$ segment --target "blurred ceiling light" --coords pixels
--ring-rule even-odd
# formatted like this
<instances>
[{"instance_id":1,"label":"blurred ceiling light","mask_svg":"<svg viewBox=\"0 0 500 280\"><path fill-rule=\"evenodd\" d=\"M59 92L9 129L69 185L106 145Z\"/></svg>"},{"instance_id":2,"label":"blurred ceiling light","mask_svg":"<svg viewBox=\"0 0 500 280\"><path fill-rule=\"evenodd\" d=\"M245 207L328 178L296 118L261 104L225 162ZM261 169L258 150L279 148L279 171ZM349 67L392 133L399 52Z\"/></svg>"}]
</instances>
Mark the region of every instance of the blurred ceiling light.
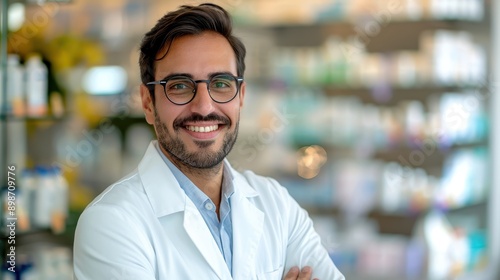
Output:
<instances>
[{"instance_id":1,"label":"blurred ceiling light","mask_svg":"<svg viewBox=\"0 0 500 280\"><path fill-rule=\"evenodd\" d=\"M316 145L311 146L303 147L297 151L297 159L298 175L303 178L307 179L311 179L315 177L319 174L321 167L326 163L327 159L327 154L324 148L320 146Z\"/></svg>"},{"instance_id":2,"label":"blurred ceiling light","mask_svg":"<svg viewBox=\"0 0 500 280\"><path fill-rule=\"evenodd\" d=\"M122 67L118 66L101 66L91 68L84 74L82 82L82 86L85 91L86 92L93 95L110 95L122 93L125 89L127 84L127 78L126 71Z\"/></svg>"},{"instance_id":3,"label":"blurred ceiling light","mask_svg":"<svg viewBox=\"0 0 500 280\"><path fill-rule=\"evenodd\" d=\"M8 26L10 31L14 32L20 29L23 24L25 21L25 5L21 3L14 3L9 6L8 11Z\"/></svg>"}]
</instances>

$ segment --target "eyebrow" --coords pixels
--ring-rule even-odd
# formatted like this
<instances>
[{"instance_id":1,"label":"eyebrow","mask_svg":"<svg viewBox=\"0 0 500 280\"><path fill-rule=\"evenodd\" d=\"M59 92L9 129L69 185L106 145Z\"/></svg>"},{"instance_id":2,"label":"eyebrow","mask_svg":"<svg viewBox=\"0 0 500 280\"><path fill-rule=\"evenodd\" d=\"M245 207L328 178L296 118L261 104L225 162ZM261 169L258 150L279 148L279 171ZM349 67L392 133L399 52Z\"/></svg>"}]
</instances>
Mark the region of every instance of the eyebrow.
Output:
<instances>
[{"instance_id":1,"label":"eyebrow","mask_svg":"<svg viewBox=\"0 0 500 280\"><path fill-rule=\"evenodd\" d=\"M165 80L169 79L173 77L186 77L190 78L194 80L194 76L192 74L188 73L173 73L171 74L170 74L161 79L162 81ZM208 74L208 79L210 79L218 75L227 75L236 76L231 73L231 72L226 71L223 71L219 72L213 72Z\"/></svg>"}]
</instances>

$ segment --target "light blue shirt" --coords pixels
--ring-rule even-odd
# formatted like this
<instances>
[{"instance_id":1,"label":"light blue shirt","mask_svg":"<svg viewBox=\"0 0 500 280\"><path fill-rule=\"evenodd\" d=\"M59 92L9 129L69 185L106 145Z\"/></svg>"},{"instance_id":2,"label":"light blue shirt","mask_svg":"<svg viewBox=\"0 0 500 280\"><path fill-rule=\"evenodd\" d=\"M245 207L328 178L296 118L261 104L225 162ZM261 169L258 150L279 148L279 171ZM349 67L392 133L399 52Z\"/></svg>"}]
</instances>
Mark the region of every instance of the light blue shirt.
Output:
<instances>
[{"instance_id":1,"label":"light blue shirt","mask_svg":"<svg viewBox=\"0 0 500 280\"><path fill-rule=\"evenodd\" d=\"M230 198L234 192L233 177L228 167L224 164L223 172L222 191L220 207L219 211L220 215L220 222L217 216L215 204L211 200L210 198L191 182L163 153L159 147L155 145L156 149L163 159L186 194L192 201L200 212L220 250L229 269L232 275L232 237L233 233L232 228L231 209Z\"/></svg>"}]
</instances>

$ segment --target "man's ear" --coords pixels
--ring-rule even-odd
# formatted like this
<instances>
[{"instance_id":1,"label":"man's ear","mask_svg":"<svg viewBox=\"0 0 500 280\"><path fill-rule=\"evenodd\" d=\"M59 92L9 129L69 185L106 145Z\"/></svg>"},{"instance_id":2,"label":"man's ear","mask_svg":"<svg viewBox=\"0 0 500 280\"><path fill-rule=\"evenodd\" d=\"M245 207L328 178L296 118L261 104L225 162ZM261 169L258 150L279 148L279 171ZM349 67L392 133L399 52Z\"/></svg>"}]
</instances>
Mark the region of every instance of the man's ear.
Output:
<instances>
[{"instance_id":1,"label":"man's ear","mask_svg":"<svg viewBox=\"0 0 500 280\"><path fill-rule=\"evenodd\" d=\"M240 108L243 107L245 94L246 88L246 82L243 82L240 87L240 94L239 92L240 98Z\"/></svg>"},{"instance_id":2,"label":"man's ear","mask_svg":"<svg viewBox=\"0 0 500 280\"><path fill-rule=\"evenodd\" d=\"M145 115L145 118L148 124L152 125L154 124L155 114L153 100L148 88L143 84L141 84L140 87L140 91L142 107L143 110Z\"/></svg>"}]
</instances>

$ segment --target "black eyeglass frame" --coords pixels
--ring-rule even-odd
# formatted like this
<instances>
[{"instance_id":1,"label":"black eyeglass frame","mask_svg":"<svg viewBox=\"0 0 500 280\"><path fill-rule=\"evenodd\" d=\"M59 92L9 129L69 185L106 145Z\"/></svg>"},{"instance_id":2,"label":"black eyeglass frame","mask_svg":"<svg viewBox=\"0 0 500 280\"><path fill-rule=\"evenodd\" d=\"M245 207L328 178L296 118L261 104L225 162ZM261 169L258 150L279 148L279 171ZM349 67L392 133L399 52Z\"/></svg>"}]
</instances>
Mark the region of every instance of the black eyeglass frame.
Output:
<instances>
[{"instance_id":1,"label":"black eyeglass frame","mask_svg":"<svg viewBox=\"0 0 500 280\"><path fill-rule=\"evenodd\" d=\"M146 84L147 86L158 85L162 85L164 94L168 100L172 103L176 105L185 105L189 103L196 97L198 85L200 83L206 83L208 92L211 99L215 102L221 104L229 103L237 96L240 91L241 86L245 78L227 74L219 74L221 75L216 75L206 80L193 80L192 78L183 75L173 76L163 80L149 82ZM192 81L195 86L193 90L193 95L191 99L186 102L182 103L178 103L171 100L168 95L166 89L166 85L169 80L176 79L180 78L186 79ZM232 77L236 81L237 85L236 91L233 97L226 101L221 102L214 99L211 94L210 89L210 82L215 78L221 76Z\"/></svg>"}]
</instances>

